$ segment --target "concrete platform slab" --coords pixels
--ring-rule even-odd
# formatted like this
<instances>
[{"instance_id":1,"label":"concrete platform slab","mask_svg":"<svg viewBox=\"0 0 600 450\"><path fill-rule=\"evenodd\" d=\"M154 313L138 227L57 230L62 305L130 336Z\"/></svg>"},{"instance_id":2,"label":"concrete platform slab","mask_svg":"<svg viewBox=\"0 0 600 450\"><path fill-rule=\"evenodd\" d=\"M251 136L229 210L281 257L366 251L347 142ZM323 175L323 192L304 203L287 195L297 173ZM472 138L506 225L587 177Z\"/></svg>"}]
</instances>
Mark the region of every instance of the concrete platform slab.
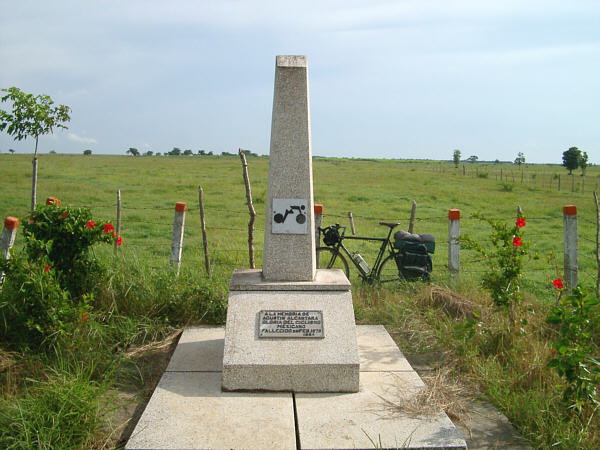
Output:
<instances>
[{"instance_id":1,"label":"concrete platform slab","mask_svg":"<svg viewBox=\"0 0 600 450\"><path fill-rule=\"evenodd\" d=\"M213 370L219 365L215 362L222 353L225 330L221 327L194 327L185 330L169 365L129 440L125 449L256 448L296 448L296 432L294 420L294 397L301 448L366 448L381 447L432 448L465 448L465 442L444 413L432 416L412 416L393 406L423 387L423 383L413 370L390 370L394 368L407 368L402 354L390 344L391 338L382 326L357 326L357 334L361 361L365 361L360 374L360 390L356 393L318 393L314 394L221 392L221 372Z\"/></svg>"},{"instance_id":2,"label":"concrete platform slab","mask_svg":"<svg viewBox=\"0 0 600 450\"><path fill-rule=\"evenodd\" d=\"M342 394L295 394L300 448L315 449L386 448L452 449L466 448L466 443L448 417L443 413L430 416L409 415L402 410L402 403L412 395L416 394L424 385L415 372L361 372L360 391L356 393Z\"/></svg>"},{"instance_id":3,"label":"concrete platform slab","mask_svg":"<svg viewBox=\"0 0 600 450\"><path fill-rule=\"evenodd\" d=\"M413 371L412 367L397 346L389 334L382 325L364 325L356 327L360 361L360 372L379 371Z\"/></svg>"},{"instance_id":4,"label":"concrete platform slab","mask_svg":"<svg viewBox=\"0 0 600 450\"><path fill-rule=\"evenodd\" d=\"M197 327L186 328L183 332L180 338L177 346L172 356L166 371L187 372L222 372L224 337L224 327L219 327L201 326Z\"/></svg>"},{"instance_id":5,"label":"concrete platform slab","mask_svg":"<svg viewBox=\"0 0 600 450\"><path fill-rule=\"evenodd\" d=\"M338 290L351 291L351 284L341 269L317 269L314 280L312 281L284 281L264 280L261 269L235 269L230 281L229 288L230 291L249 291L253 290L264 291L286 291L291 290L305 291L309 290L317 291Z\"/></svg>"},{"instance_id":6,"label":"concrete platform slab","mask_svg":"<svg viewBox=\"0 0 600 450\"><path fill-rule=\"evenodd\" d=\"M221 373L187 373L165 372L125 448L129 450L146 449L252 448L256 449L275 448L296 448L293 402L291 393L221 393Z\"/></svg>"},{"instance_id":7,"label":"concrete platform slab","mask_svg":"<svg viewBox=\"0 0 600 450\"><path fill-rule=\"evenodd\" d=\"M223 389L230 391L241 390L290 391L295 392L357 392L359 385L359 359L351 291L232 291L229 295L223 366ZM258 318L261 310L322 310L324 338L273 338L267 339L258 337Z\"/></svg>"}]
</instances>

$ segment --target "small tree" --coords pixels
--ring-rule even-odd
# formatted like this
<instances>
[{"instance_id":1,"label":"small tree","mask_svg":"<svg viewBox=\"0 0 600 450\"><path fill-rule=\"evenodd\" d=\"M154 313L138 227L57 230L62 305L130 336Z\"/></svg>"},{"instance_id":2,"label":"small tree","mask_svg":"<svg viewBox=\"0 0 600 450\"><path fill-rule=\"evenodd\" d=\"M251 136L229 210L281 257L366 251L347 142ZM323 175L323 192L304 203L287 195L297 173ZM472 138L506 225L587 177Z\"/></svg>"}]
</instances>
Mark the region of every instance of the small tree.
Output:
<instances>
[{"instance_id":1,"label":"small tree","mask_svg":"<svg viewBox=\"0 0 600 450\"><path fill-rule=\"evenodd\" d=\"M38 95L28 94L15 87L1 90L7 94L1 98L1 102L12 101L12 112L0 110L0 131L5 131L15 139L20 141L29 137L35 138L35 148L33 160L32 195L31 210L35 210L36 200L38 162L37 157L39 136L51 133L55 127L65 129L69 128L64 123L70 121L70 107L64 105L54 106L53 100L47 95Z\"/></svg>"},{"instance_id":2,"label":"small tree","mask_svg":"<svg viewBox=\"0 0 600 450\"><path fill-rule=\"evenodd\" d=\"M87 149L83 151L83 154L86 155L92 155L92 151L91 149Z\"/></svg>"},{"instance_id":3,"label":"small tree","mask_svg":"<svg viewBox=\"0 0 600 450\"><path fill-rule=\"evenodd\" d=\"M11 148L10 150L9 148L9 152L12 154L16 153L15 152L15 150Z\"/></svg>"},{"instance_id":4,"label":"small tree","mask_svg":"<svg viewBox=\"0 0 600 450\"><path fill-rule=\"evenodd\" d=\"M191 149L186 149L185 151L184 149L183 155L187 156L191 156L193 153Z\"/></svg>"},{"instance_id":5,"label":"small tree","mask_svg":"<svg viewBox=\"0 0 600 450\"><path fill-rule=\"evenodd\" d=\"M519 152L517 157L514 162L515 164L520 166L525 163L525 157L523 153L521 152Z\"/></svg>"},{"instance_id":6,"label":"small tree","mask_svg":"<svg viewBox=\"0 0 600 450\"><path fill-rule=\"evenodd\" d=\"M581 176L585 176L585 171L588 165L588 156L587 152L583 152L580 158L579 163L579 167L581 168L582 172Z\"/></svg>"},{"instance_id":7,"label":"small tree","mask_svg":"<svg viewBox=\"0 0 600 450\"><path fill-rule=\"evenodd\" d=\"M177 148L178 147L173 147L173 148L169 153L168 151L168 155L173 156L180 156L182 152L181 149Z\"/></svg>"},{"instance_id":8,"label":"small tree","mask_svg":"<svg viewBox=\"0 0 600 450\"><path fill-rule=\"evenodd\" d=\"M456 149L455 149L453 153L453 161L456 169L457 168L458 168L460 161L461 154L460 150Z\"/></svg>"},{"instance_id":9,"label":"small tree","mask_svg":"<svg viewBox=\"0 0 600 450\"><path fill-rule=\"evenodd\" d=\"M139 156L139 150L136 148L129 148L126 153L131 155L134 156Z\"/></svg>"},{"instance_id":10,"label":"small tree","mask_svg":"<svg viewBox=\"0 0 600 450\"><path fill-rule=\"evenodd\" d=\"M473 163L477 162L478 158L478 156L474 155L473 155L468 158L467 157L467 161L468 161L472 163Z\"/></svg>"},{"instance_id":11,"label":"small tree","mask_svg":"<svg viewBox=\"0 0 600 450\"><path fill-rule=\"evenodd\" d=\"M153 151L149 150L145 152L144 155L145 156L151 156L153 155Z\"/></svg>"},{"instance_id":12,"label":"small tree","mask_svg":"<svg viewBox=\"0 0 600 450\"><path fill-rule=\"evenodd\" d=\"M567 151L563 152L562 160L563 159L562 165L569 171L569 175L571 175L573 170L577 169L579 166L581 158L581 151L576 147L570 147Z\"/></svg>"}]
</instances>

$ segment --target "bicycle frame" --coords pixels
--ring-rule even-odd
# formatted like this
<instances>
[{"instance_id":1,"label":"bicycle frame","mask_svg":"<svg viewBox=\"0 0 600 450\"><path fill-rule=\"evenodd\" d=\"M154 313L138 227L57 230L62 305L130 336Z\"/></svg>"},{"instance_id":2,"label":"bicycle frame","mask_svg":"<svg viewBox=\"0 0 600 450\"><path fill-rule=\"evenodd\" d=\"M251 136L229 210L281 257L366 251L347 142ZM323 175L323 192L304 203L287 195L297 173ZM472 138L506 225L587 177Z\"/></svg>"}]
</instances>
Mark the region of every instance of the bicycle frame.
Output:
<instances>
[{"instance_id":1,"label":"bicycle frame","mask_svg":"<svg viewBox=\"0 0 600 450\"><path fill-rule=\"evenodd\" d=\"M333 266L337 257L341 250L348 256L348 258L356 268L359 274L360 278L369 283L377 279L380 266L383 261L385 256L387 256L386 249L389 244L389 254L395 255L398 253L390 240L393 228L390 229L386 238L382 238L355 236L346 236L345 231L346 227L339 226L338 229L342 229L339 241L332 246L327 246L333 250L333 255L327 267ZM375 261L368 274L364 274L358 263L355 262L350 252L343 242L345 239L380 242L382 243Z\"/></svg>"}]
</instances>

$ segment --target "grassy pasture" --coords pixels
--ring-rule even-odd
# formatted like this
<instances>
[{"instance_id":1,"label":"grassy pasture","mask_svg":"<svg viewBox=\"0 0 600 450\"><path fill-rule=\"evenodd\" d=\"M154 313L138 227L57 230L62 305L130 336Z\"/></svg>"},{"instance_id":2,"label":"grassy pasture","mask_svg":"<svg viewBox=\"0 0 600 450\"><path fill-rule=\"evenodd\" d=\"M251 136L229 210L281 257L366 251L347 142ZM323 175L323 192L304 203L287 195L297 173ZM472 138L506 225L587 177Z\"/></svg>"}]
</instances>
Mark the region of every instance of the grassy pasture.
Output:
<instances>
[{"instance_id":1,"label":"grassy pasture","mask_svg":"<svg viewBox=\"0 0 600 450\"><path fill-rule=\"evenodd\" d=\"M526 268L527 287L537 295L551 292L548 281L562 274L563 231L562 206L569 204L577 204L579 215L580 281L590 287L595 281L595 209L591 192L600 176L598 166L587 169L585 192L581 192L582 177L575 175L576 190L572 193L569 173L558 165L525 165L522 184L518 166L503 164L467 164L456 169L450 162L316 158L313 165L315 202L324 204L324 224L340 223L348 226L347 212L352 210L358 235L383 236L387 230L377 224L381 220L403 222L402 228L407 229L412 199L418 202L415 231L435 234L437 243L434 259L434 280L445 281L447 257L447 212L450 207L462 210L461 231L481 240L489 234L488 225L470 217L475 212L512 222L519 204L527 218L526 237L531 243L532 258ZM216 272L227 275L234 267L247 267L247 228L248 216L240 160L234 157L151 157L60 155L43 155L40 159L38 198L41 203L48 196L59 197L64 204L90 207L96 217L116 218L116 190L121 189L123 207L122 226L125 254L134 255L152 267L160 268L168 264L174 203L182 200L188 203L183 256L183 270L202 270L203 258L197 187L202 185L204 192L210 254ZM22 218L27 212L30 197L31 155L0 155L0 216L15 215ZM261 265L268 166L268 158L262 157L248 160L254 202L257 212L255 243L257 267ZM464 250L461 255L462 278L477 280L482 270L481 262ZM369 244L353 242L352 249L361 252L370 264L378 249ZM556 174L561 173L562 191L557 191ZM500 168L503 172L503 181L499 182Z\"/></svg>"},{"instance_id":2,"label":"grassy pasture","mask_svg":"<svg viewBox=\"0 0 600 450\"><path fill-rule=\"evenodd\" d=\"M224 323L228 280L233 269L248 267L247 234L248 213L239 157L139 157L92 155L41 155L37 196L40 204L49 196L59 197L65 205L89 207L97 218L116 219L116 189L122 193L122 258L113 258L109 246L95 248L98 258L113 265L106 280L97 286L89 322L76 324L75 331L49 350L15 349L9 341L0 343L0 448L110 448L125 444L119 437L118 424L109 424L114 391L135 389L139 401L147 400L153 385L148 381L154 362L138 357L174 330L191 322ZM450 355L444 364L456 371L458 380L470 379L495 403L536 447L548 448L559 442L565 448L595 448L600 435L600 424L594 412L579 419L560 406L559 377L547 367L553 333L544 320L555 296L550 280L562 275L563 239L562 206L575 203L579 212L580 281L591 290L597 273L595 258L595 209L591 192L600 173L597 167L588 168L585 188L578 173L573 179L576 190L571 192L571 180L560 166L529 165L523 168L523 184L516 165L470 164L456 168L450 162L316 158L313 165L315 202L324 204L324 224L348 224L347 212L352 210L358 235L383 236L387 231L378 221L399 221L406 230L413 198L418 202L415 231L436 235L433 282L443 287L447 282L447 212L451 207L462 210L461 230L486 243L490 228L470 216L476 212L512 223L520 204L527 219L525 238L532 248L525 270L525 295L518 314L528 322L525 334L511 330L506 315L494 311L489 295L477 286L485 267L472 251L461 252L461 285L458 292L481 311L482 331L468 339L463 332L466 317L449 314L433 301L426 285L412 284L393 290L354 284L353 295L357 323L384 324L405 353L440 351ZM27 217L30 202L31 155L0 155L0 216ZM268 165L267 157L247 159L257 215L255 242L257 267L261 266ZM188 202L181 275L176 280L168 268L175 201ZM197 188L203 186L213 277L205 277ZM351 250L358 250L370 264L378 248L353 242ZM561 192L557 191L557 173L561 173ZM16 247L24 245L18 232Z\"/></svg>"}]
</instances>

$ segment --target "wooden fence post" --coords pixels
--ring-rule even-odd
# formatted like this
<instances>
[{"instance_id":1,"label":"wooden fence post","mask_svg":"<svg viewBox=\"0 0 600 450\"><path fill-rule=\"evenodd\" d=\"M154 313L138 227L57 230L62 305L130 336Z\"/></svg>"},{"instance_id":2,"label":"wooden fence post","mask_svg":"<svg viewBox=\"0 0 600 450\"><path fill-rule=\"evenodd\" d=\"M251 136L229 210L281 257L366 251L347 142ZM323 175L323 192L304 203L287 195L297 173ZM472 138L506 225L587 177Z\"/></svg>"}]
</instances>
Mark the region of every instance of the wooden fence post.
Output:
<instances>
[{"instance_id":1,"label":"wooden fence post","mask_svg":"<svg viewBox=\"0 0 600 450\"><path fill-rule=\"evenodd\" d=\"M416 200L413 200L412 204L411 213L408 230L409 233L413 233L415 216L416 214L416 210L417 204Z\"/></svg>"},{"instance_id":2,"label":"wooden fence post","mask_svg":"<svg viewBox=\"0 0 600 450\"><path fill-rule=\"evenodd\" d=\"M243 171L243 175L245 183L246 194L248 206L250 217L248 225L248 234L249 256L249 260L250 266L253 270L255 268L254 249L253 243L254 225L256 214L255 209L253 205L252 198L250 182L247 168L248 166L243 149L240 148L238 151L242 164Z\"/></svg>"},{"instance_id":3,"label":"wooden fence post","mask_svg":"<svg viewBox=\"0 0 600 450\"><path fill-rule=\"evenodd\" d=\"M577 208L573 205L568 205L563 207L564 237L564 277L567 285L567 289L570 294L576 286L578 281L578 238L577 215Z\"/></svg>"},{"instance_id":4,"label":"wooden fence post","mask_svg":"<svg viewBox=\"0 0 600 450\"><path fill-rule=\"evenodd\" d=\"M353 218L352 212L348 212L348 216L351 229L352 235L355 235L355 226Z\"/></svg>"},{"instance_id":5,"label":"wooden fence post","mask_svg":"<svg viewBox=\"0 0 600 450\"><path fill-rule=\"evenodd\" d=\"M187 210L187 206L185 202L176 202L175 207L175 212L174 216L173 229L170 260L171 264L171 268L175 270L177 275L179 275L181 260L185 218L185 211Z\"/></svg>"},{"instance_id":6,"label":"wooden fence post","mask_svg":"<svg viewBox=\"0 0 600 450\"><path fill-rule=\"evenodd\" d=\"M5 260L9 259L10 255L10 250L14 243L18 226L19 224L19 219L8 215L4 222L4 228L0 237L0 253ZM4 273L0 271L0 291L4 281Z\"/></svg>"},{"instance_id":7,"label":"wooden fence post","mask_svg":"<svg viewBox=\"0 0 600 450\"><path fill-rule=\"evenodd\" d=\"M558 175L558 191L562 190L561 189L561 177L559 173Z\"/></svg>"},{"instance_id":8,"label":"wooden fence post","mask_svg":"<svg viewBox=\"0 0 600 450\"><path fill-rule=\"evenodd\" d=\"M200 212L201 224L203 239L203 245L205 260L205 265L207 274L210 275L210 260L207 241L207 237L205 221L205 214L203 198L203 190L200 185L198 189L199 195L199 204Z\"/></svg>"},{"instance_id":9,"label":"wooden fence post","mask_svg":"<svg viewBox=\"0 0 600 450\"><path fill-rule=\"evenodd\" d=\"M460 210L456 209L450 209L448 213L448 231L449 235L448 240L448 268L451 276L457 281L459 277L460 261L460 243L458 239L460 236Z\"/></svg>"}]
</instances>

